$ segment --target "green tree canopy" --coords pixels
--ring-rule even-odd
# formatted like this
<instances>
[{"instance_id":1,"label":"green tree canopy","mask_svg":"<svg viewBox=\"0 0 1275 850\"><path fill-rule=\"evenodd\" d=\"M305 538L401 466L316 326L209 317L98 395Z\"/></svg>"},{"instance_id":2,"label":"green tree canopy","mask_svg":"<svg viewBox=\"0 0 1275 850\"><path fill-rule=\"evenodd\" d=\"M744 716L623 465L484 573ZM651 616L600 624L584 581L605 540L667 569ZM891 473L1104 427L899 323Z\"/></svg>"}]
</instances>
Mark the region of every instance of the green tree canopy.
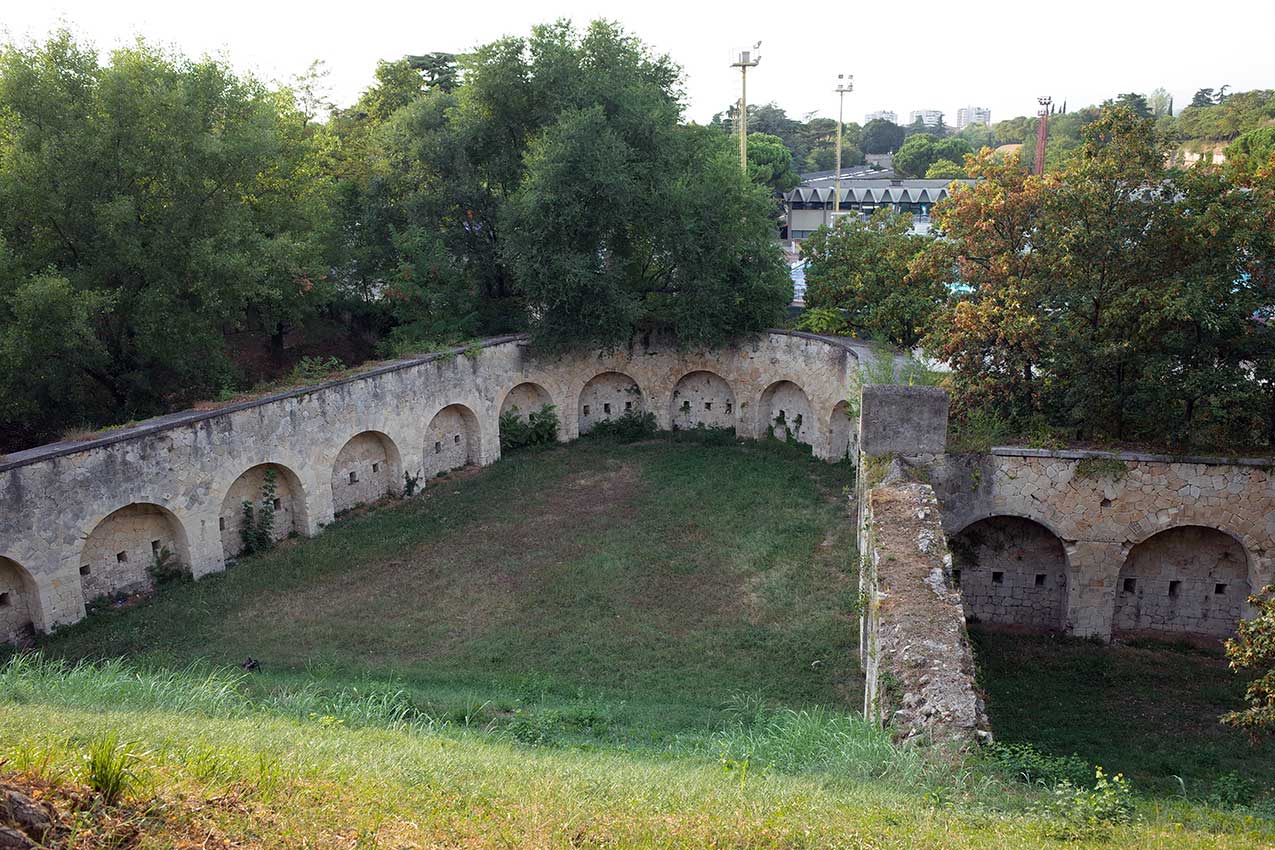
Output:
<instances>
[{"instance_id":1,"label":"green tree canopy","mask_svg":"<svg viewBox=\"0 0 1275 850\"><path fill-rule=\"evenodd\" d=\"M867 222L851 215L839 219L833 228L821 227L801 244L803 257L808 261L806 303L811 309L834 308L846 311L850 328L859 335L885 338L893 344L911 348L924 336L934 313L942 303L946 293L945 286L936 277L925 275L909 276L909 266L930 240L911 233L912 217L882 207Z\"/></svg>"},{"instance_id":2,"label":"green tree canopy","mask_svg":"<svg viewBox=\"0 0 1275 850\"><path fill-rule=\"evenodd\" d=\"M287 92L273 91L213 60L187 61L141 42L115 52L106 63L63 31L42 44L0 49L0 344L8 355L0 390L0 406L11 415L20 410L37 434L75 422L116 421L159 411L170 400L213 391L230 371L223 335L234 328L254 327L281 337L290 325L317 310L327 298L323 242L327 229L327 180L311 171L305 118Z\"/></svg>"},{"instance_id":3,"label":"green tree canopy","mask_svg":"<svg viewBox=\"0 0 1275 850\"><path fill-rule=\"evenodd\" d=\"M783 192L793 189L800 181L800 177L794 169L792 153L780 138L761 133L750 133L748 137L748 172L751 179L756 183L777 192Z\"/></svg>"},{"instance_id":4,"label":"green tree canopy","mask_svg":"<svg viewBox=\"0 0 1275 850\"><path fill-rule=\"evenodd\" d=\"M884 154L899 150L904 141L905 132L903 128L891 122L881 119L876 119L866 123L863 127L861 135L863 151L868 154Z\"/></svg>"}]
</instances>

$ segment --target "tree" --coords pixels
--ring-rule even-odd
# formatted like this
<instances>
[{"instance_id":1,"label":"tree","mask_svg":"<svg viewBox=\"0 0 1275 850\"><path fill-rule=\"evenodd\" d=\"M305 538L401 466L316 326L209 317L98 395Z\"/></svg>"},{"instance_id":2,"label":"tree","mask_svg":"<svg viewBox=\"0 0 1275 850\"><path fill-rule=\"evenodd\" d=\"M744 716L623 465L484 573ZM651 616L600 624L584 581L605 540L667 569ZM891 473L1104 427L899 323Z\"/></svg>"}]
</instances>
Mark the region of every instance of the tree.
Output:
<instances>
[{"instance_id":1,"label":"tree","mask_svg":"<svg viewBox=\"0 0 1275 850\"><path fill-rule=\"evenodd\" d=\"M1224 153L1226 158L1228 170L1237 175L1238 180L1246 183L1247 177L1263 167L1270 168L1275 161L1275 127L1268 126L1253 130L1243 134L1225 148Z\"/></svg>"},{"instance_id":2,"label":"tree","mask_svg":"<svg viewBox=\"0 0 1275 850\"><path fill-rule=\"evenodd\" d=\"M112 54L107 65L63 31L41 45L0 49L0 343L8 353L0 408L26 410L28 434L44 436L72 423L118 421L159 412L171 403L214 391L233 374L224 339L228 331L247 327L267 332L281 350L283 333L320 309L329 296L323 245L327 227L327 181L313 170L312 149L303 114L287 91L273 91L213 60L190 62L140 42Z\"/></svg>"},{"instance_id":3,"label":"tree","mask_svg":"<svg viewBox=\"0 0 1275 850\"><path fill-rule=\"evenodd\" d=\"M436 89L449 94L456 89L460 82L460 75L455 54L443 52L434 52L422 55L410 55L405 58L409 66L423 74L426 86L432 90Z\"/></svg>"},{"instance_id":4,"label":"tree","mask_svg":"<svg viewBox=\"0 0 1275 850\"><path fill-rule=\"evenodd\" d=\"M1133 92L1120 94L1116 99L1115 103L1126 107L1137 117L1146 119L1152 117L1152 110L1145 96L1139 93L1134 93Z\"/></svg>"},{"instance_id":5,"label":"tree","mask_svg":"<svg viewBox=\"0 0 1275 850\"><path fill-rule=\"evenodd\" d=\"M881 119L876 119L864 125L861 134L863 151L868 154L883 154L899 150L904 141L905 132L903 128L891 122Z\"/></svg>"},{"instance_id":6,"label":"tree","mask_svg":"<svg viewBox=\"0 0 1275 850\"><path fill-rule=\"evenodd\" d=\"M955 179L964 178L967 176L962 166L951 160L947 159L938 159L929 166L926 171L924 176L928 179Z\"/></svg>"},{"instance_id":7,"label":"tree","mask_svg":"<svg viewBox=\"0 0 1275 850\"><path fill-rule=\"evenodd\" d=\"M1189 105L1193 107L1204 107L1214 105L1216 101L1215 98L1214 89L1210 88L1200 88L1194 95Z\"/></svg>"},{"instance_id":8,"label":"tree","mask_svg":"<svg viewBox=\"0 0 1275 850\"><path fill-rule=\"evenodd\" d=\"M800 182L800 178L794 169L792 153L778 137L760 133L750 133L748 137L748 175L755 183L767 187L775 192L785 192L792 189Z\"/></svg>"},{"instance_id":9,"label":"tree","mask_svg":"<svg viewBox=\"0 0 1275 850\"><path fill-rule=\"evenodd\" d=\"M1272 436L1270 390L1258 377L1275 348L1273 329L1254 318L1275 298L1272 234L1265 190L1240 188L1216 169L1172 170L1166 167L1165 146L1152 125L1124 106L1112 106L1083 128L1083 144L1061 169L1036 179L980 156L971 163L971 174L985 178L976 186L958 188L934 213L945 236L923 258L932 270L953 267L974 292L940 317L930 343L954 368L959 410L987 407L1020 424L1038 414L1080 436L1219 446L1248 445Z\"/></svg>"},{"instance_id":10,"label":"tree","mask_svg":"<svg viewBox=\"0 0 1275 850\"><path fill-rule=\"evenodd\" d=\"M931 318L945 298L946 290L940 279L920 275L908 276L909 266L930 240L911 233L912 216L881 207L867 222L853 216L840 219L833 228L821 227L802 243L802 255L808 261L806 303L811 308L833 308L846 311L850 328L860 335L883 337L895 345L913 348L928 330Z\"/></svg>"},{"instance_id":11,"label":"tree","mask_svg":"<svg viewBox=\"0 0 1275 850\"><path fill-rule=\"evenodd\" d=\"M1157 118L1168 116L1172 117L1172 104L1173 100L1171 95L1164 87L1158 87L1152 91L1148 99L1148 104L1150 108L1152 115Z\"/></svg>"},{"instance_id":12,"label":"tree","mask_svg":"<svg viewBox=\"0 0 1275 850\"><path fill-rule=\"evenodd\" d=\"M1258 611L1256 616L1240 622L1236 636L1225 641L1226 652L1231 669L1237 672L1253 670L1257 675L1246 688L1246 707L1223 715L1223 723L1249 731L1254 737L1275 733L1275 586L1267 586L1262 593L1250 597L1249 602Z\"/></svg>"},{"instance_id":13,"label":"tree","mask_svg":"<svg viewBox=\"0 0 1275 850\"><path fill-rule=\"evenodd\" d=\"M972 148L965 139L958 137L937 139L927 134L918 134L909 137L895 155L893 162L896 171L901 177L923 177L932 164L940 160L946 160L953 163L963 160L966 155L972 153Z\"/></svg>"},{"instance_id":14,"label":"tree","mask_svg":"<svg viewBox=\"0 0 1275 850\"><path fill-rule=\"evenodd\" d=\"M460 121L473 122L467 152L495 160L484 182L509 192L494 219L500 234L498 256L525 297L534 344L547 350L626 344L638 330L669 333L686 346L710 346L775 323L793 294L786 266L775 242L771 193L741 174L732 141L717 129L681 126L677 68L610 23L596 22L580 35L564 24L535 30L530 46L504 47L470 72L461 91ZM475 84L482 98L501 98L503 102L467 112L479 93L466 93ZM515 93L493 83L512 77L534 81ZM543 122L536 131L508 132L529 119ZM526 139L525 149L507 151L510 137ZM512 126L497 134L487 127L492 118Z\"/></svg>"}]
</instances>

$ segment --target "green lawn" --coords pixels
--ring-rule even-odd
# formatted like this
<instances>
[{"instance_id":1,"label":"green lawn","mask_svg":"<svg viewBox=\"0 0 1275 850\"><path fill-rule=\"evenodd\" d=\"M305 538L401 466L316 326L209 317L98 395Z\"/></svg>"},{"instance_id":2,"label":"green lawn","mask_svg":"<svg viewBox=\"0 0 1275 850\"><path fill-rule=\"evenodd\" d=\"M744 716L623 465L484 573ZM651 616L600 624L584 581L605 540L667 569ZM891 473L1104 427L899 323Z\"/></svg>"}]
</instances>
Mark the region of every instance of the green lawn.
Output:
<instances>
[{"instance_id":1,"label":"green lawn","mask_svg":"<svg viewBox=\"0 0 1275 850\"><path fill-rule=\"evenodd\" d=\"M994 733L1000 740L1031 743L1044 752L1060 755L1074 754L1127 774L1142 788L1166 794L1180 793L1184 785L1191 796L1206 796L1220 776L1232 772L1275 795L1275 741L1256 745L1244 733L1219 725L1218 716L1243 704L1244 682L1229 670L1220 651L1206 651L1181 645L1141 643L1130 646L1105 646L1084 640L1000 633L977 629L973 632L981 686L985 691Z\"/></svg>"},{"instance_id":2,"label":"green lawn","mask_svg":"<svg viewBox=\"0 0 1275 850\"><path fill-rule=\"evenodd\" d=\"M847 467L823 464L781 444L721 446L659 440L630 444L585 440L574 445L512 456L489 469L431 482L422 496L341 520L313 541L295 541L191 585L170 588L135 610L109 612L59 633L41 646L46 654L70 659L125 657L168 668L199 660L234 666L250 656L262 662L264 683L304 681L326 686L393 680L430 712L457 712L487 703L486 712L500 714L532 696L549 703L603 703L614 717L611 730L645 739L719 725L722 707L742 696L757 695L786 706L859 707L862 688L855 658L853 523L846 516Z\"/></svg>"}]
</instances>

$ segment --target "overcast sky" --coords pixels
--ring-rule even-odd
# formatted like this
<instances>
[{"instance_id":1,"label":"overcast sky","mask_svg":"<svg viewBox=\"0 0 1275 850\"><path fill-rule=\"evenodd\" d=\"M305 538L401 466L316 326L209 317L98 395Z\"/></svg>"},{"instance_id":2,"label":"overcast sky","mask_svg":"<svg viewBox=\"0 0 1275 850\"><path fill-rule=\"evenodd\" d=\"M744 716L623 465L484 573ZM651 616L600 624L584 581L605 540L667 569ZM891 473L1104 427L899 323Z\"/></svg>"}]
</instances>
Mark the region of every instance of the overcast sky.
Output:
<instances>
[{"instance_id":1,"label":"overcast sky","mask_svg":"<svg viewBox=\"0 0 1275 850\"><path fill-rule=\"evenodd\" d=\"M344 106L370 83L376 60L436 51L460 52L503 35L527 33L533 24L566 16L580 24L599 16L617 20L656 49L668 53L685 69L689 118L703 122L738 98L739 73L729 67L731 48L762 40L760 66L749 73L749 103L777 102L796 118L813 111L836 117L835 75L854 74L856 91L846 97L846 120L862 121L865 112L889 108L904 120L912 109L940 108L954 124L957 108L970 104L991 107L993 120L1034 112L1037 95L1048 94L1074 108L1124 92L1167 87L1180 110L1197 88L1230 84L1235 90L1275 87L1275 1L1239 0L1203 6L1144 0L1045 2L1035 20L1028 2L932 3L927 0L890 4L736 2L732 5L668 0L487 0L483 2L328 2L117 0L0 0L0 24L12 38L41 37L63 23L106 50L140 35L195 55L214 53L271 81L288 79L319 57L328 63L332 97Z\"/></svg>"}]
</instances>

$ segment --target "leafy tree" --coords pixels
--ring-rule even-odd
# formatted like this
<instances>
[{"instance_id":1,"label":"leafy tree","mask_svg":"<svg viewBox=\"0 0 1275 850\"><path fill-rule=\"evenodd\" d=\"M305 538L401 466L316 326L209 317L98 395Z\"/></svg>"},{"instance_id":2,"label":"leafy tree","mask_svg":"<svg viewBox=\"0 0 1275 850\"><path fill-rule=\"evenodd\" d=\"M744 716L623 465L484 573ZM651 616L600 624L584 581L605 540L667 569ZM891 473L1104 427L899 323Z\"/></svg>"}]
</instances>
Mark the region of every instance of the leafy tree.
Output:
<instances>
[{"instance_id":1,"label":"leafy tree","mask_svg":"<svg viewBox=\"0 0 1275 850\"><path fill-rule=\"evenodd\" d=\"M529 139L524 155L508 159L510 194L497 222L502 231L500 258L525 293L534 343L547 349L622 345L638 330L669 332L683 345L712 345L776 322L793 294L787 269L773 239L773 203L768 192L741 174L731 140L715 129L681 126L676 68L609 23L596 22L579 37L565 25L536 31L530 51L508 51L509 61L532 63L518 75L525 80L543 78L542 89L521 93L518 110L507 119L524 121L544 99L544 128ZM464 117L467 89L491 71L472 70L461 92ZM538 73L537 63L551 63L552 74ZM510 134L491 140L507 148Z\"/></svg>"},{"instance_id":2,"label":"leafy tree","mask_svg":"<svg viewBox=\"0 0 1275 850\"><path fill-rule=\"evenodd\" d=\"M1232 671L1253 671L1259 675L1249 683L1246 692L1246 708L1225 714L1222 719L1225 724L1246 730L1255 736L1275 733L1275 586L1269 586L1259 595L1252 596L1249 601L1257 611L1257 616L1240 622L1236 636L1226 641L1226 652Z\"/></svg>"},{"instance_id":3,"label":"leafy tree","mask_svg":"<svg viewBox=\"0 0 1275 850\"><path fill-rule=\"evenodd\" d=\"M1229 170L1238 175L1241 181L1261 168L1265 167L1270 168L1275 160L1275 127L1269 126L1244 133L1226 147L1224 152Z\"/></svg>"},{"instance_id":4,"label":"leafy tree","mask_svg":"<svg viewBox=\"0 0 1275 850\"><path fill-rule=\"evenodd\" d=\"M1171 94L1163 87L1157 87L1151 94L1147 100L1151 112L1154 117L1172 116L1172 109L1173 99Z\"/></svg>"},{"instance_id":5,"label":"leafy tree","mask_svg":"<svg viewBox=\"0 0 1275 850\"><path fill-rule=\"evenodd\" d=\"M1254 375L1275 348L1271 327L1253 319L1272 301L1272 237L1265 191L1241 189L1215 169L1168 170L1164 145L1151 124L1125 107L1110 107L1083 129L1084 143L1062 168L1039 179L1017 173L1013 165L976 157L970 173L985 178L979 185L957 189L934 213L946 237L922 258L931 270L953 268L974 293L943 314L931 343L952 365L961 409L991 407L1019 423L1039 414L1078 435L1220 445L1248 444L1271 435L1269 391Z\"/></svg>"},{"instance_id":6,"label":"leafy tree","mask_svg":"<svg viewBox=\"0 0 1275 850\"><path fill-rule=\"evenodd\" d=\"M1183 110L1177 121L1177 129L1182 138L1191 139L1228 140L1275 120L1275 90L1255 90L1235 93L1211 104L1193 105Z\"/></svg>"},{"instance_id":7,"label":"leafy tree","mask_svg":"<svg viewBox=\"0 0 1275 850\"><path fill-rule=\"evenodd\" d=\"M881 207L867 222L855 217L841 217L833 228L821 227L801 244L803 257L808 261L806 303L811 309L832 308L846 311L849 327L860 335L885 337L893 344L912 348L927 331L932 316L945 298L946 289L940 278L920 274L909 276L909 266L931 240L911 233L912 216Z\"/></svg>"},{"instance_id":8,"label":"leafy tree","mask_svg":"<svg viewBox=\"0 0 1275 850\"><path fill-rule=\"evenodd\" d=\"M1116 98L1115 103L1126 107L1136 116L1140 118L1151 118L1153 113L1145 95L1131 92L1121 94Z\"/></svg>"},{"instance_id":9,"label":"leafy tree","mask_svg":"<svg viewBox=\"0 0 1275 850\"><path fill-rule=\"evenodd\" d=\"M918 134L909 137L896 154L893 161L896 172L905 177L924 177L931 165L940 160L946 160L953 163L963 160L964 156L972 152L970 144L963 138L955 137L937 139L927 134Z\"/></svg>"},{"instance_id":10,"label":"leafy tree","mask_svg":"<svg viewBox=\"0 0 1275 850\"><path fill-rule=\"evenodd\" d=\"M1214 89L1210 88L1200 88L1194 95L1189 106L1196 107L1204 107L1216 104Z\"/></svg>"},{"instance_id":11,"label":"leafy tree","mask_svg":"<svg viewBox=\"0 0 1275 850\"><path fill-rule=\"evenodd\" d=\"M792 189L801 181L793 166L793 155L780 138L760 133L750 133L748 137L748 170L750 178L756 183L767 187L776 192L784 192Z\"/></svg>"},{"instance_id":12,"label":"leafy tree","mask_svg":"<svg viewBox=\"0 0 1275 850\"><path fill-rule=\"evenodd\" d=\"M113 53L107 65L63 31L43 44L0 48L0 341L7 353L0 408L26 411L29 434L43 436L74 422L118 421L157 412L170 403L216 390L233 372L223 339L228 331L248 327L269 332L279 349L286 330L318 311L328 297L322 244L327 230L327 181L314 171L305 117L287 92L273 91L211 59L191 63L141 42Z\"/></svg>"},{"instance_id":13,"label":"leafy tree","mask_svg":"<svg viewBox=\"0 0 1275 850\"><path fill-rule=\"evenodd\" d=\"M891 122L880 119L876 119L864 125L861 134L863 151L868 154L880 154L889 153L900 149L904 141L905 132L903 128Z\"/></svg>"},{"instance_id":14,"label":"leafy tree","mask_svg":"<svg viewBox=\"0 0 1275 850\"><path fill-rule=\"evenodd\" d=\"M405 57L409 66L423 74L427 88L431 90L436 89L446 93L454 91L461 81L456 55L442 51L421 55L412 55Z\"/></svg>"},{"instance_id":15,"label":"leafy tree","mask_svg":"<svg viewBox=\"0 0 1275 850\"><path fill-rule=\"evenodd\" d=\"M963 178L967 176L962 166L948 159L938 159L929 166L926 171L924 176L929 179L954 179Z\"/></svg>"}]
</instances>

